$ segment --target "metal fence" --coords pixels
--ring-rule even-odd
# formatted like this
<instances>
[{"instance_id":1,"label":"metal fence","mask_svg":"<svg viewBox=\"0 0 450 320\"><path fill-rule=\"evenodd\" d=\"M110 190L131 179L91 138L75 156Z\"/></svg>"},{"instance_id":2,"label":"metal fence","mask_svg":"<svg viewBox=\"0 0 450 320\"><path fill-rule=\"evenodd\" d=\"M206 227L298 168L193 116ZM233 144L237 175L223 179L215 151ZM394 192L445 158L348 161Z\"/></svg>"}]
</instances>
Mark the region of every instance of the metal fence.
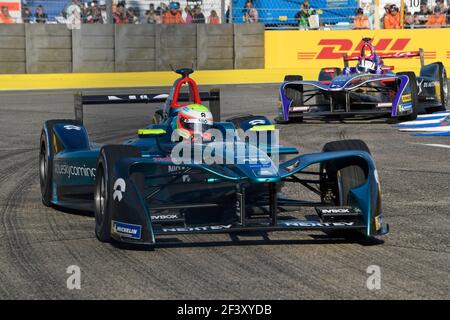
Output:
<instances>
[{"instance_id":1,"label":"metal fence","mask_svg":"<svg viewBox=\"0 0 450 320\"><path fill-rule=\"evenodd\" d=\"M448 27L450 22L449 0L441 0L441 5L437 4L435 0L280 0L175 0L178 5L178 11L184 23L263 23L267 29L351 29L359 28L378 29L387 27L385 16L390 14L385 7L395 4L399 10L398 17L390 20L398 20L399 28ZM75 3L80 9L80 23L164 23L163 15L167 12L170 1L166 0L61 0L0 0L0 23L69 23L72 17L68 15L68 11ZM362 27L356 23L358 7L362 9L363 15L362 19L367 21ZM121 2L125 3L125 7L119 8ZM439 13L434 10L439 6ZM304 2L308 2L310 6L306 6ZM121 15L123 19L115 19Z\"/></svg>"}]
</instances>

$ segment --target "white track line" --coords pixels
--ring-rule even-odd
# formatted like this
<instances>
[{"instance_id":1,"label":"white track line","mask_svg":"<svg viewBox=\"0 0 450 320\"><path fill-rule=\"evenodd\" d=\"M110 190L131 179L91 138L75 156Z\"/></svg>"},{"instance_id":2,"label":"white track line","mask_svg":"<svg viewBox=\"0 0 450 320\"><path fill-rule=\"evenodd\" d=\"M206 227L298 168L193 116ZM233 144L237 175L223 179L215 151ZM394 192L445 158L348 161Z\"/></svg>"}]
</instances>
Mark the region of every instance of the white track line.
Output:
<instances>
[{"instance_id":1,"label":"white track line","mask_svg":"<svg viewBox=\"0 0 450 320\"><path fill-rule=\"evenodd\" d=\"M448 126L433 127L423 128L398 128L399 131L406 132L450 132L450 125Z\"/></svg>"},{"instance_id":2,"label":"white track line","mask_svg":"<svg viewBox=\"0 0 450 320\"><path fill-rule=\"evenodd\" d=\"M447 117L442 117L442 118L431 120L427 120L411 121L399 123L397 126L412 125L430 124L435 123L439 123L444 119Z\"/></svg>"},{"instance_id":3,"label":"white track line","mask_svg":"<svg viewBox=\"0 0 450 320\"><path fill-rule=\"evenodd\" d=\"M449 114L450 114L450 110L442 112L440 112L431 114L419 115L418 114L417 118L421 119L425 118L434 117L442 115L444 117Z\"/></svg>"},{"instance_id":4,"label":"white track line","mask_svg":"<svg viewBox=\"0 0 450 320\"><path fill-rule=\"evenodd\" d=\"M437 147L450 149L450 145L438 144L419 144L422 145L434 147Z\"/></svg>"}]
</instances>

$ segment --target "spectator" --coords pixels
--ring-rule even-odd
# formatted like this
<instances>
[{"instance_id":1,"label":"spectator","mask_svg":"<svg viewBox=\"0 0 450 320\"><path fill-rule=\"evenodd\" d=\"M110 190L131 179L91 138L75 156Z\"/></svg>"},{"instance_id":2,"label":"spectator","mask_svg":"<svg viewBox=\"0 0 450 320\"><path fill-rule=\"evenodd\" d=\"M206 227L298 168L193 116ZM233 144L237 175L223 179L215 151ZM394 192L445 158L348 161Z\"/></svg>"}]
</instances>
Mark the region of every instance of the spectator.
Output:
<instances>
[{"instance_id":1,"label":"spectator","mask_svg":"<svg viewBox=\"0 0 450 320\"><path fill-rule=\"evenodd\" d=\"M163 16L163 23L166 24L183 24L184 22L182 18L182 15L179 9L180 8L179 3L175 2L170 2L169 6L169 10L164 13Z\"/></svg>"},{"instance_id":2,"label":"spectator","mask_svg":"<svg viewBox=\"0 0 450 320\"><path fill-rule=\"evenodd\" d=\"M35 22L38 23L46 23L48 18L46 12L45 14L44 9L42 5L38 5L36 9L35 18Z\"/></svg>"},{"instance_id":3,"label":"spectator","mask_svg":"<svg viewBox=\"0 0 450 320\"><path fill-rule=\"evenodd\" d=\"M369 29L369 21L367 17L367 16L364 15L364 12L362 8L358 8L357 10L356 8L356 15L354 19L354 29Z\"/></svg>"},{"instance_id":4,"label":"spectator","mask_svg":"<svg viewBox=\"0 0 450 320\"><path fill-rule=\"evenodd\" d=\"M188 5L187 4L184 10L185 15L184 20L186 24L190 24L193 23L193 19L192 10L190 6Z\"/></svg>"},{"instance_id":5,"label":"spectator","mask_svg":"<svg viewBox=\"0 0 450 320\"><path fill-rule=\"evenodd\" d=\"M208 23L211 24L220 24L220 20L218 16L216 11L214 10L212 10L208 19Z\"/></svg>"},{"instance_id":6,"label":"spectator","mask_svg":"<svg viewBox=\"0 0 450 320\"><path fill-rule=\"evenodd\" d=\"M0 20L0 24L10 24L15 23L15 20L10 16L8 7L7 6L3 6L1 7Z\"/></svg>"},{"instance_id":7,"label":"spectator","mask_svg":"<svg viewBox=\"0 0 450 320\"><path fill-rule=\"evenodd\" d=\"M434 14L429 16L428 20L426 24L429 27L440 27L446 25L446 15L441 12L441 7L437 5L437 6L434 7Z\"/></svg>"},{"instance_id":8,"label":"spectator","mask_svg":"<svg viewBox=\"0 0 450 320\"><path fill-rule=\"evenodd\" d=\"M101 10L99 6L92 6L92 7L89 11L89 15L87 19L87 23L102 24L103 22L104 24Z\"/></svg>"},{"instance_id":9,"label":"spectator","mask_svg":"<svg viewBox=\"0 0 450 320\"><path fill-rule=\"evenodd\" d=\"M28 4L24 3L23 5L22 3L22 11L21 9L22 21L24 23L30 23L33 17L33 15L30 9L29 8Z\"/></svg>"},{"instance_id":10,"label":"spectator","mask_svg":"<svg viewBox=\"0 0 450 320\"><path fill-rule=\"evenodd\" d=\"M99 3L99 9L101 13L101 17L102 23L108 23L108 15L107 11L106 2L105 0L100 0Z\"/></svg>"},{"instance_id":11,"label":"spectator","mask_svg":"<svg viewBox=\"0 0 450 320\"><path fill-rule=\"evenodd\" d=\"M384 13L380 20L381 23L379 24L383 27L381 28L385 28L384 23L385 17L390 14L390 7L392 4L387 3L386 5L385 3L384 9Z\"/></svg>"},{"instance_id":12,"label":"spectator","mask_svg":"<svg viewBox=\"0 0 450 320\"><path fill-rule=\"evenodd\" d=\"M193 15L193 19L192 23L199 24L205 24L206 20L204 14L203 14L199 5L196 5L194 8Z\"/></svg>"},{"instance_id":13,"label":"spectator","mask_svg":"<svg viewBox=\"0 0 450 320\"><path fill-rule=\"evenodd\" d=\"M427 23L428 17L428 16L432 14L432 13L428 7L426 1L422 1L420 5L420 8L419 12L415 12L414 14L415 22L416 25L424 25Z\"/></svg>"},{"instance_id":14,"label":"spectator","mask_svg":"<svg viewBox=\"0 0 450 320\"><path fill-rule=\"evenodd\" d=\"M387 29L401 29L400 20L399 8L394 4L390 6L389 13L385 16L384 21L384 28Z\"/></svg>"},{"instance_id":15,"label":"spectator","mask_svg":"<svg viewBox=\"0 0 450 320\"><path fill-rule=\"evenodd\" d=\"M157 7L155 13L155 23L158 24L162 24L163 20L162 13L162 9L161 7Z\"/></svg>"},{"instance_id":16,"label":"spectator","mask_svg":"<svg viewBox=\"0 0 450 320\"><path fill-rule=\"evenodd\" d=\"M126 15L127 19L127 23L130 24L139 24L140 22L138 17L135 12L135 9L133 7L129 7L127 10Z\"/></svg>"},{"instance_id":17,"label":"spectator","mask_svg":"<svg viewBox=\"0 0 450 320\"><path fill-rule=\"evenodd\" d=\"M309 20L308 20L312 12L311 8L310 10L310 5L308 0L304 0L302 4L301 5L300 11L297 12L295 16L295 20L297 20L300 28L304 28L305 29L309 28Z\"/></svg>"},{"instance_id":18,"label":"spectator","mask_svg":"<svg viewBox=\"0 0 450 320\"><path fill-rule=\"evenodd\" d=\"M123 2L119 2L116 7L115 13L114 11L113 14L113 19L115 24L125 24L127 23L127 19L125 9L125 3Z\"/></svg>"},{"instance_id":19,"label":"spectator","mask_svg":"<svg viewBox=\"0 0 450 320\"><path fill-rule=\"evenodd\" d=\"M414 17L410 11L409 11L407 6L405 6L404 12L405 10L404 21L404 27L407 28L412 28L410 27L414 25Z\"/></svg>"},{"instance_id":20,"label":"spectator","mask_svg":"<svg viewBox=\"0 0 450 320\"><path fill-rule=\"evenodd\" d=\"M246 6L246 13L244 17L246 23L258 23L259 18L258 11L254 8L252 3L251 1L247 1Z\"/></svg>"},{"instance_id":21,"label":"spectator","mask_svg":"<svg viewBox=\"0 0 450 320\"><path fill-rule=\"evenodd\" d=\"M150 3L149 8L150 9L145 12L145 23L152 24L156 23L155 22L155 18L156 14L155 10L154 5L153 3Z\"/></svg>"},{"instance_id":22,"label":"spectator","mask_svg":"<svg viewBox=\"0 0 450 320\"><path fill-rule=\"evenodd\" d=\"M230 4L229 6L228 4L227 9L225 13L225 17L226 23L230 23Z\"/></svg>"},{"instance_id":23,"label":"spectator","mask_svg":"<svg viewBox=\"0 0 450 320\"><path fill-rule=\"evenodd\" d=\"M446 15L448 13L448 9L445 7L445 3L441 0L436 0L435 3L435 7L432 9L434 10L434 8L438 7L440 8L440 13L444 15Z\"/></svg>"},{"instance_id":24,"label":"spectator","mask_svg":"<svg viewBox=\"0 0 450 320\"><path fill-rule=\"evenodd\" d=\"M72 3L67 7L66 14L67 20L67 24L70 29L80 28L81 24L81 6L80 0L72 0Z\"/></svg>"}]
</instances>

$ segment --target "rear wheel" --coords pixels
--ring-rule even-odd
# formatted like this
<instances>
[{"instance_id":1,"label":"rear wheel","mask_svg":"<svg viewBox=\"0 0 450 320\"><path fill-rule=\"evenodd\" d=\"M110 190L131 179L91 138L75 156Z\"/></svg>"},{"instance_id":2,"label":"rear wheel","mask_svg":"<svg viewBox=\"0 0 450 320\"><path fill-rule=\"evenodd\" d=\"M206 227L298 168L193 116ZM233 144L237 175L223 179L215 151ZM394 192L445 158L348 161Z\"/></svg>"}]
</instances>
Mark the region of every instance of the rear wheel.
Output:
<instances>
[{"instance_id":1,"label":"rear wheel","mask_svg":"<svg viewBox=\"0 0 450 320\"><path fill-rule=\"evenodd\" d=\"M54 135L53 129L55 124L66 124L78 126L82 126L81 121L70 119L54 119L45 121L44 126L41 132L39 148L39 171L40 181L41 197L42 203L46 206L51 206L53 182L53 158L56 153L60 151L61 145Z\"/></svg>"},{"instance_id":2,"label":"rear wheel","mask_svg":"<svg viewBox=\"0 0 450 320\"><path fill-rule=\"evenodd\" d=\"M153 116L152 120L152 124L160 124L162 122L163 118L163 111L161 110L156 110Z\"/></svg>"},{"instance_id":3,"label":"rear wheel","mask_svg":"<svg viewBox=\"0 0 450 320\"><path fill-rule=\"evenodd\" d=\"M441 110L444 111L447 109L449 100L449 88L446 70L442 63L439 63L439 76L440 90L440 94L442 105Z\"/></svg>"},{"instance_id":4,"label":"rear wheel","mask_svg":"<svg viewBox=\"0 0 450 320\"><path fill-rule=\"evenodd\" d=\"M399 121L412 121L416 119L419 112L419 105L418 94L419 92L415 73L413 72L400 72L396 75L404 75L408 76L411 87L411 96L412 112L409 114L404 116L400 116L398 117Z\"/></svg>"},{"instance_id":5,"label":"rear wheel","mask_svg":"<svg viewBox=\"0 0 450 320\"><path fill-rule=\"evenodd\" d=\"M52 182L52 160L51 162L52 157L51 152L53 151L49 148L47 140L45 137L44 129L41 134L40 145L39 165L40 181L41 195L42 203L46 206L51 206L51 198L52 192L51 188Z\"/></svg>"}]
</instances>

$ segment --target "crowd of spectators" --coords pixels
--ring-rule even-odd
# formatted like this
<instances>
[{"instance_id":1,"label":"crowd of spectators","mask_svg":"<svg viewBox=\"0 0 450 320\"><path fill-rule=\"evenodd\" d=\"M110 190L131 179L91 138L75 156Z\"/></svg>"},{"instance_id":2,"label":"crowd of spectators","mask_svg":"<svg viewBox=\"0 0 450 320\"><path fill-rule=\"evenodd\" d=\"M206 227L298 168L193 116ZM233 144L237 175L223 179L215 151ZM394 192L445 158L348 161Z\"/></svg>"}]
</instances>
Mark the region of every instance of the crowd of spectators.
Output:
<instances>
[{"instance_id":1,"label":"crowd of spectators","mask_svg":"<svg viewBox=\"0 0 450 320\"><path fill-rule=\"evenodd\" d=\"M221 24L221 19L215 10L211 10L206 18L199 1L193 6L188 3L183 9L178 1L162 2L158 5L151 3L145 13L140 11L139 7L130 6L123 0L118 0L119 2L113 1L112 14L112 22L118 24ZM385 11L380 20L380 27L386 29L393 29L423 27L439 27L450 24L450 12L442 0L435 0L434 6L429 6L427 0L421 0L420 10L412 13L405 5L403 15L397 4L386 4L384 8ZM87 2L80 0L69 0L53 23L64 23L75 26L85 23L108 23L107 9L105 0L94 0ZM11 15L7 6L3 5L0 11L0 23L8 24L17 22L30 23L50 23L49 18L42 5L36 5L33 12L26 2L23 2L21 8L21 18L18 22ZM321 10L311 8L309 1L305 0L300 4L300 9L294 16L299 29L315 29L319 27L319 15ZM242 10L242 18L244 23L256 23L260 22L258 10L254 7L253 0L247 0ZM373 19L370 23L366 12L361 8L357 8L353 20L353 29L370 29L373 25ZM224 23L230 23L230 5L224 15Z\"/></svg>"},{"instance_id":2,"label":"crowd of spectators","mask_svg":"<svg viewBox=\"0 0 450 320\"><path fill-rule=\"evenodd\" d=\"M435 5L429 8L428 3L426 0L420 3L419 11L412 13L406 5L404 8L404 13L402 16L399 7L395 4L386 4L384 7L385 12L381 18L380 23L381 27L385 29L396 29L420 27L427 28L435 28L444 26L448 24L450 20L450 13L442 0L435 0ZM358 8L354 20L354 29L369 29L369 22L367 17L365 16L362 8Z\"/></svg>"},{"instance_id":3,"label":"crowd of spectators","mask_svg":"<svg viewBox=\"0 0 450 320\"><path fill-rule=\"evenodd\" d=\"M220 24L221 20L216 10L211 10L209 15L205 16L201 6L198 4L192 6L188 4L182 9L179 2L162 2L156 7L154 3L150 3L149 7L142 16L139 7L128 6L125 0L121 0L117 3L113 2L112 11L112 17L113 23L120 24L209 24ZM65 23L69 25L75 26L85 23L107 23L108 16L106 4L106 0L93 0L89 2L84 2L80 0L69 0L61 11L60 16L56 17L54 23ZM43 6L39 4L33 13L27 3L22 3L21 19L16 21L10 14L7 6L2 6L0 12L0 23L10 24L18 22L29 23L48 23L50 22ZM257 11L250 8L248 10L248 19L257 22ZM229 7L227 14L229 18Z\"/></svg>"}]
</instances>

